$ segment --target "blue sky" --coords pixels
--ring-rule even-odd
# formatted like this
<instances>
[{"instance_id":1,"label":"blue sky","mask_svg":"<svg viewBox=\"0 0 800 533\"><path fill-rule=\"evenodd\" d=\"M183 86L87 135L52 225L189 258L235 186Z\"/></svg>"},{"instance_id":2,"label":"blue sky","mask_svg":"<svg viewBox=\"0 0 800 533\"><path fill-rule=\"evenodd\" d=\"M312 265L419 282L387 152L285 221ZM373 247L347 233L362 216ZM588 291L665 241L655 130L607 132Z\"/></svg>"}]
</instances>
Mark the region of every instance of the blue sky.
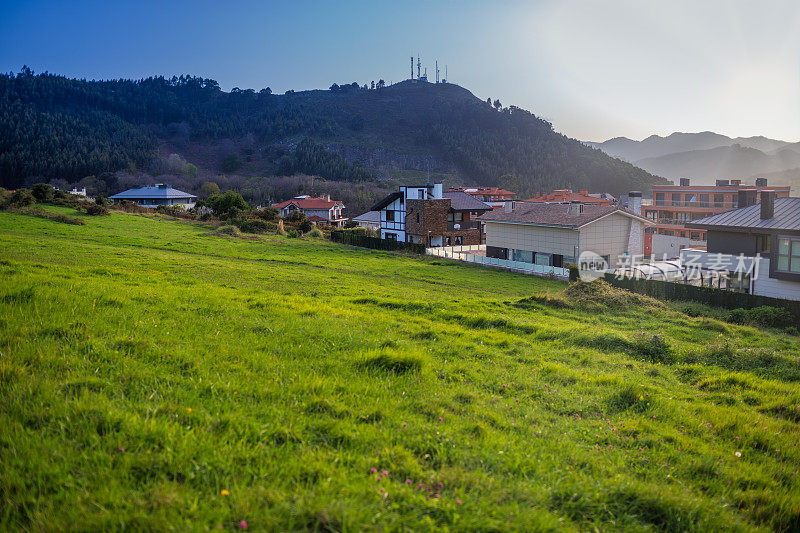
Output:
<instances>
[{"instance_id":1,"label":"blue sky","mask_svg":"<svg viewBox=\"0 0 800 533\"><path fill-rule=\"evenodd\" d=\"M383 2L379 1L163 2L1 2L0 6L0 70L17 72L24 63L36 70L88 78L131 78L188 73L218 79L223 89L271 87L275 92L327 87L333 82L401 81L409 76L409 56L419 54L433 79L434 59L449 66L449 80L466 87L481 98L492 97L530 110L554 123L556 130L589 141L622 135L637 138L676 131L715 131L733 136L761 135L800 141L800 2L776 0L753 2L735 0L673 1L623 0Z\"/></svg>"}]
</instances>

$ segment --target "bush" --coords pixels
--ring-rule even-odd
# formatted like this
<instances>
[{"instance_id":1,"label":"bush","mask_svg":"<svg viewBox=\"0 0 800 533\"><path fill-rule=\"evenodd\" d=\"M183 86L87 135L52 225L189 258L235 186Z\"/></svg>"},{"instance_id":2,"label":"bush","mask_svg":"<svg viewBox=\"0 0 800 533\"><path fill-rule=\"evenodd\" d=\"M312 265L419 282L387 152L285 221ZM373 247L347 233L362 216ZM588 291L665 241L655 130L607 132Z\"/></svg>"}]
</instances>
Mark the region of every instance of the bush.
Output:
<instances>
[{"instance_id":1,"label":"bush","mask_svg":"<svg viewBox=\"0 0 800 533\"><path fill-rule=\"evenodd\" d=\"M738 308L730 311L726 319L728 322L736 324L747 324L768 327L787 328L795 325L791 315L788 310L769 306L761 306L749 309Z\"/></svg>"},{"instance_id":2,"label":"bush","mask_svg":"<svg viewBox=\"0 0 800 533\"><path fill-rule=\"evenodd\" d=\"M319 229L317 228L313 228L308 234L309 237L314 238L321 238L324 236L323 232Z\"/></svg>"},{"instance_id":3,"label":"bush","mask_svg":"<svg viewBox=\"0 0 800 533\"><path fill-rule=\"evenodd\" d=\"M45 219L51 220L62 223L76 225L85 225L84 221L78 218L50 212L44 209L40 206L27 206L19 208L13 208L12 211L18 213Z\"/></svg>"},{"instance_id":4,"label":"bush","mask_svg":"<svg viewBox=\"0 0 800 533\"><path fill-rule=\"evenodd\" d=\"M259 210L255 211L255 215L260 218L267 221L275 221L278 217L278 210L272 207L266 207Z\"/></svg>"},{"instance_id":5,"label":"bush","mask_svg":"<svg viewBox=\"0 0 800 533\"><path fill-rule=\"evenodd\" d=\"M308 219L304 219L299 225L298 227L299 231L303 233L307 233L313 229L313 225Z\"/></svg>"},{"instance_id":6,"label":"bush","mask_svg":"<svg viewBox=\"0 0 800 533\"><path fill-rule=\"evenodd\" d=\"M32 186L31 192L36 201L42 203L49 202L53 200L54 196L54 188L50 184L44 183L38 183Z\"/></svg>"},{"instance_id":7,"label":"bush","mask_svg":"<svg viewBox=\"0 0 800 533\"><path fill-rule=\"evenodd\" d=\"M273 229L276 226L273 224L271 225L261 219L253 218L243 219L239 218L231 220L232 224L238 227L242 231L248 233L265 233Z\"/></svg>"},{"instance_id":8,"label":"bush","mask_svg":"<svg viewBox=\"0 0 800 533\"><path fill-rule=\"evenodd\" d=\"M99 204L95 203L96 204L91 204L87 205L84 209L87 215L96 216L105 216L110 214L109 209L104 205Z\"/></svg>"},{"instance_id":9,"label":"bush","mask_svg":"<svg viewBox=\"0 0 800 533\"><path fill-rule=\"evenodd\" d=\"M221 195L213 195L208 198L205 203L218 218L226 219L239 217L241 213L245 213L249 211L250 207L240 194L234 191L228 191Z\"/></svg>"},{"instance_id":10,"label":"bush","mask_svg":"<svg viewBox=\"0 0 800 533\"><path fill-rule=\"evenodd\" d=\"M295 223L299 223L306 220L306 215L302 212L298 210L291 210L284 218L285 222Z\"/></svg>"},{"instance_id":11,"label":"bush","mask_svg":"<svg viewBox=\"0 0 800 533\"><path fill-rule=\"evenodd\" d=\"M4 208L10 207L15 208L23 207L32 205L36 202L30 190L22 188L12 193L4 199Z\"/></svg>"},{"instance_id":12,"label":"bush","mask_svg":"<svg viewBox=\"0 0 800 533\"><path fill-rule=\"evenodd\" d=\"M231 225L223 225L214 232L219 235L240 236L241 232L237 226Z\"/></svg>"},{"instance_id":13,"label":"bush","mask_svg":"<svg viewBox=\"0 0 800 533\"><path fill-rule=\"evenodd\" d=\"M291 229L286 235L291 238L295 238L299 237L299 234L297 230L295 229Z\"/></svg>"},{"instance_id":14,"label":"bush","mask_svg":"<svg viewBox=\"0 0 800 533\"><path fill-rule=\"evenodd\" d=\"M676 359L672 349L663 336L655 334L656 335L644 335L635 341L633 348L636 354L648 360L652 363L674 363Z\"/></svg>"}]
</instances>

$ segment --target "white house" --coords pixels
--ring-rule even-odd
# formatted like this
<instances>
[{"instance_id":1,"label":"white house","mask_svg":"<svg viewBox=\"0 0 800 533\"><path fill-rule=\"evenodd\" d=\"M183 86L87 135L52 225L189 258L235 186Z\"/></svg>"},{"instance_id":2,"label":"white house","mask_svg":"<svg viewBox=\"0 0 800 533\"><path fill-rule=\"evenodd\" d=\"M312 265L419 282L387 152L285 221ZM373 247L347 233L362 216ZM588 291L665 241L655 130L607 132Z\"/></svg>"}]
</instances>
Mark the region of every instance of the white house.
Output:
<instances>
[{"instance_id":1,"label":"white house","mask_svg":"<svg viewBox=\"0 0 800 533\"><path fill-rule=\"evenodd\" d=\"M443 191L442 184L419 186L400 186L398 191L389 195L373 206L371 210L380 212L380 239L393 240L403 242L407 241L405 222L407 200L420 200L443 199Z\"/></svg>"},{"instance_id":2,"label":"white house","mask_svg":"<svg viewBox=\"0 0 800 533\"><path fill-rule=\"evenodd\" d=\"M327 224L337 227L341 227L347 219L342 216L342 211L344 207L343 203L340 201L331 200L330 195L316 197L312 197L308 195L300 195L286 201L275 204L271 206L279 210L280 216L285 217L292 211L299 211L305 214L308 219L314 223Z\"/></svg>"},{"instance_id":3,"label":"white house","mask_svg":"<svg viewBox=\"0 0 800 533\"><path fill-rule=\"evenodd\" d=\"M489 211L477 219L484 223L486 238L486 257L525 262L546 266L563 267L571 262L576 265L583 252L592 252L603 258L610 267L618 266L626 256L643 255L643 229L650 221L634 213L616 206L584 205L578 202L570 204L520 203L507 202L505 209Z\"/></svg>"}]
</instances>

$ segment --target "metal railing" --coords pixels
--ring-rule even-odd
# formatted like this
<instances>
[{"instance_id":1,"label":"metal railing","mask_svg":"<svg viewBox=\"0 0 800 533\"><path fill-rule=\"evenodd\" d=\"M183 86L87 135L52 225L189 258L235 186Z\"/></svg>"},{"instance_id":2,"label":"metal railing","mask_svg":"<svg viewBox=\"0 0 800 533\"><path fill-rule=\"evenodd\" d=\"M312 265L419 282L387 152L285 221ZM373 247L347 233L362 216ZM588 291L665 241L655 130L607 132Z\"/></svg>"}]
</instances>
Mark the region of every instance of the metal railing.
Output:
<instances>
[{"instance_id":1,"label":"metal railing","mask_svg":"<svg viewBox=\"0 0 800 533\"><path fill-rule=\"evenodd\" d=\"M442 247L426 248L426 254L441 257L452 259L483 266L508 270L520 273L536 275L546 277L552 276L561 279L568 279L569 275L568 269L546 265L539 265L532 263L487 257L484 255L473 254L456 251L450 248L474 248L466 246L457 247ZM480 250L485 250L485 245L476 246Z\"/></svg>"}]
</instances>

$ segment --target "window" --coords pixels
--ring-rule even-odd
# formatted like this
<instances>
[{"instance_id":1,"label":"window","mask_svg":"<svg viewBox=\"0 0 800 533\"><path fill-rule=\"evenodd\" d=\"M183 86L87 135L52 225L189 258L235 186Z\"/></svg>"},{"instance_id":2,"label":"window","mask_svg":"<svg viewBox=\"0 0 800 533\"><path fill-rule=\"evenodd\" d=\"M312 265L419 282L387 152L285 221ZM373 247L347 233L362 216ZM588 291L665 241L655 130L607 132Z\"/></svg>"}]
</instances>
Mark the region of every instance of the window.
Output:
<instances>
[{"instance_id":1,"label":"window","mask_svg":"<svg viewBox=\"0 0 800 533\"><path fill-rule=\"evenodd\" d=\"M424 199L424 190L420 189L418 189L418 199Z\"/></svg>"},{"instance_id":2,"label":"window","mask_svg":"<svg viewBox=\"0 0 800 533\"><path fill-rule=\"evenodd\" d=\"M653 210L646 210L645 213L647 219L655 221L657 217L657 211Z\"/></svg>"},{"instance_id":3,"label":"window","mask_svg":"<svg viewBox=\"0 0 800 533\"><path fill-rule=\"evenodd\" d=\"M709 203L709 195L707 194L700 194L699 196L700 206L704 207L708 207Z\"/></svg>"},{"instance_id":4,"label":"window","mask_svg":"<svg viewBox=\"0 0 800 533\"><path fill-rule=\"evenodd\" d=\"M655 196L656 206L663 206L664 204L665 197L665 193L656 193Z\"/></svg>"},{"instance_id":5,"label":"window","mask_svg":"<svg viewBox=\"0 0 800 533\"><path fill-rule=\"evenodd\" d=\"M457 245L462 245L463 243L463 237L461 236L455 236L454 239L454 244Z\"/></svg>"},{"instance_id":6,"label":"window","mask_svg":"<svg viewBox=\"0 0 800 533\"><path fill-rule=\"evenodd\" d=\"M395 212L392 210L387 210L386 213L386 221L389 222L393 222L395 219Z\"/></svg>"},{"instance_id":7,"label":"window","mask_svg":"<svg viewBox=\"0 0 800 533\"><path fill-rule=\"evenodd\" d=\"M777 269L778 271L794 273L800 274L800 238L778 237Z\"/></svg>"},{"instance_id":8,"label":"window","mask_svg":"<svg viewBox=\"0 0 800 533\"><path fill-rule=\"evenodd\" d=\"M696 241L700 240L700 233L698 232L691 232L690 237L690 239Z\"/></svg>"},{"instance_id":9,"label":"window","mask_svg":"<svg viewBox=\"0 0 800 533\"><path fill-rule=\"evenodd\" d=\"M672 196L672 205L675 206L680 206L681 204L681 194L679 193L673 193Z\"/></svg>"},{"instance_id":10,"label":"window","mask_svg":"<svg viewBox=\"0 0 800 533\"><path fill-rule=\"evenodd\" d=\"M396 242L397 240L397 234L391 233L386 233L385 235L385 239L388 241L392 241Z\"/></svg>"},{"instance_id":11,"label":"window","mask_svg":"<svg viewBox=\"0 0 800 533\"><path fill-rule=\"evenodd\" d=\"M416 213L416 222L419 223L420 223L420 214L418 213Z\"/></svg>"},{"instance_id":12,"label":"window","mask_svg":"<svg viewBox=\"0 0 800 533\"><path fill-rule=\"evenodd\" d=\"M756 252L765 255L770 251L770 247L771 235L756 235Z\"/></svg>"},{"instance_id":13,"label":"window","mask_svg":"<svg viewBox=\"0 0 800 533\"><path fill-rule=\"evenodd\" d=\"M724 195L722 194L715 194L714 197L714 207L724 207Z\"/></svg>"}]
</instances>

